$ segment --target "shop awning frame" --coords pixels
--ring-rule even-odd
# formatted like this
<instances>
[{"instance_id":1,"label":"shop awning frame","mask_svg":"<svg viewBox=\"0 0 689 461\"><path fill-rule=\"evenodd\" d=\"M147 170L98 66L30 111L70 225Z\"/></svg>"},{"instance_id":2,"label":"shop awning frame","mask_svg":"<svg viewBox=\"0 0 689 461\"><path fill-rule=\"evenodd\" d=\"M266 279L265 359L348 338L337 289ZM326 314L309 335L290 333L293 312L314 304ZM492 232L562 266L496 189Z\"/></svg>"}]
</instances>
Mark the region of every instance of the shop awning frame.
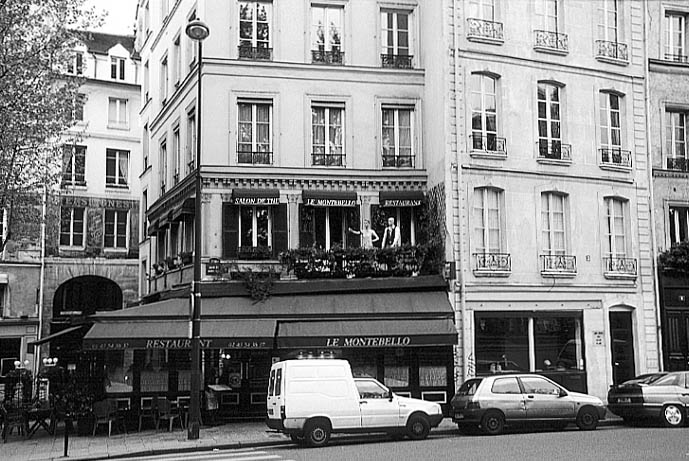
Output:
<instances>
[{"instance_id":1,"label":"shop awning frame","mask_svg":"<svg viewBox=\"0 0 689 461\"><path fill-rule=\"evenodd\" d=\"M51 341L54 339L59 338L66 335L76 331L84 328L86 325L80 325L76 326L73 326L52 334L45 336L42 338L28 343L27 345L30 346L42 345Z\"/></svg>"}]
</instances>

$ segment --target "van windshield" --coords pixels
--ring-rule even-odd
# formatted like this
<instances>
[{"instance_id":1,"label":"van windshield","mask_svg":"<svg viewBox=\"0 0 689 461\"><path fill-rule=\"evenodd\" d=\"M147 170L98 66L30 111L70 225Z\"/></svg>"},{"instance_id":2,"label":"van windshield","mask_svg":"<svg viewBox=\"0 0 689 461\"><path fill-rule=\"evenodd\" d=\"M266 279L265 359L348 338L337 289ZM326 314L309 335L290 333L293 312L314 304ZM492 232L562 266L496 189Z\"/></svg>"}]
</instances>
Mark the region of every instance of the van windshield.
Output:
<instances>
[{"instance_id":1,"label":"van windshield","mask_svg":"<svg viewBox=\"0 0 689 461\"><path fill-rule=\"evenodd\" d=\"M482 379L478 378L476 379L471 379L463 383L457 393L457 395L467 396L468 395L474 395L478 387L482 380Z\"/></svg>"}]
</instances>

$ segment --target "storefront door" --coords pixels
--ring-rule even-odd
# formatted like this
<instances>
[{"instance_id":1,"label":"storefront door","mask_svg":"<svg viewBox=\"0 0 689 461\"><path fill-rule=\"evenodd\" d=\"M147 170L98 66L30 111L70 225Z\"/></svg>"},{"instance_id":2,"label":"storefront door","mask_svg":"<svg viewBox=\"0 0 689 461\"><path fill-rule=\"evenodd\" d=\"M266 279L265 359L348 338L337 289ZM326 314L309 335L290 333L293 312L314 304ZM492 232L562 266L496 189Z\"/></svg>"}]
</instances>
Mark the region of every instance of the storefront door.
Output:
<instances>
[{"instance_id":1,"label":"storefront door","mask_svg":"<svg viewBox=\"0 0 689 461\"><path fill-rule=\"evenodd\" d=\"M622 311L620 312L610 312L611 350L613 378L613 384L619 384L635 377L634 350L634 341L632 327L632 313L628 311Z\"/></svg>"}]
</instances>

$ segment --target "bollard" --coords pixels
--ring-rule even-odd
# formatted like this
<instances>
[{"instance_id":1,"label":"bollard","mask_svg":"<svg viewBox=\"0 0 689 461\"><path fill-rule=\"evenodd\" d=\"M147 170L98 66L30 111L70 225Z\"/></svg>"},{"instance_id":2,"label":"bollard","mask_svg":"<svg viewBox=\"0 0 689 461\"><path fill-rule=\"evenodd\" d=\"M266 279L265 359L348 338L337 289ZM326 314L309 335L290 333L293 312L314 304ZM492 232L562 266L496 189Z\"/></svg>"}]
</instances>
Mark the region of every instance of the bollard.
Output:
<instances>
[{"instance_id":1,"label":"bollard","mask_svg":"<svg viewBox=\"0 0 689 461\"><path fill-rule=\"evenodd\" d=\"M69 434L69 433L72 423L71 417L67 415L65 418L64 442L64 451L63 455L64 457L68 457Z\"/></svg>"}]
</instances>

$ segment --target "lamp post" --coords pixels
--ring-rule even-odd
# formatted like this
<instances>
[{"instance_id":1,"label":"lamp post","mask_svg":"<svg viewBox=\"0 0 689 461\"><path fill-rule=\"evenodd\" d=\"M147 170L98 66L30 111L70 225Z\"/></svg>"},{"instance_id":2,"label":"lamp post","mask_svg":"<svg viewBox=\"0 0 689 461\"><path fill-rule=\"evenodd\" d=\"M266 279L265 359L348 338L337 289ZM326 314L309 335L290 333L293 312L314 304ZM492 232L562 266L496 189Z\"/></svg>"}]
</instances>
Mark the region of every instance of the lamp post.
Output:
<instances>
[{"instance_id":1,"label":"lamp post","mask_svg":"<svg viewBox=\"0 0 689 461\"><path fill-rule=\"evenodd\" d=\"M199 438L200 422L201 367L200 332L201 306L201 295L200 291L201 271L202 223L201 210L202 206L201 191L202 184L201 171L201 115L202 43L209 35L210 31L208 26L202 21L196 19L189 22L186 27L185 32L190 39L196 41L198 49L197 78L196 140L195 179L195 212L193 277L190 301L191 345L191 382L188 431L188 440L195 440Z\"/></svg>"}]
</instances>

